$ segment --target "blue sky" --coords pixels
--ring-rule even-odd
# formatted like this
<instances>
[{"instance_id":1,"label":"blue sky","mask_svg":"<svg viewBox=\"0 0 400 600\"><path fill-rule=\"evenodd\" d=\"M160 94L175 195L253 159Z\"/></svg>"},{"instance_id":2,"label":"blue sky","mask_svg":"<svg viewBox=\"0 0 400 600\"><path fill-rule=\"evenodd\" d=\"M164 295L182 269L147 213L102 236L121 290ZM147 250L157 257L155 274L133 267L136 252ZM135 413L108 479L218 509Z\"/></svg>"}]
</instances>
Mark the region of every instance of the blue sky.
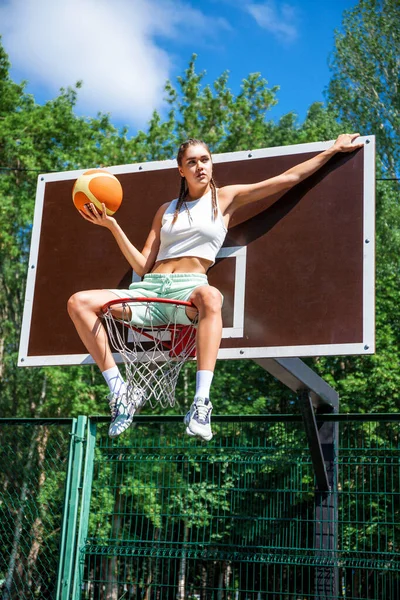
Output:
<instances>
[{"instance_id":1,"label":"blue sky","mask_svg":"<svg viewBox=\"0 0 400 600\"><path fill-rule=\"evenodd\" d=\"M197 70L206 70L205 83L211 83L225 70L230 71L229 86L234 94L239 93L241 81L250 73L260 72L271 86L280 85L277 105L268 116L277 119L283 114L294 110L302 121L311 102L324 100L323 92L329 81L328 58L334 47L334 30L341 27L343 11L356 5L358 0L207 0L200 2L177 0L0 0L0 33L12 65L11 76L17 81L24 79L29 82L27 90L41 103L56 96L60 87L67 87L82 79L84 83L76 113L94 117L98 111L109 112L115 125L128 124L132 135L140 128L144 129L153 109L164 112L163 88L167 78L174 82L187 66L192 53L198 54Z\"/></svg>"}]
</instances>

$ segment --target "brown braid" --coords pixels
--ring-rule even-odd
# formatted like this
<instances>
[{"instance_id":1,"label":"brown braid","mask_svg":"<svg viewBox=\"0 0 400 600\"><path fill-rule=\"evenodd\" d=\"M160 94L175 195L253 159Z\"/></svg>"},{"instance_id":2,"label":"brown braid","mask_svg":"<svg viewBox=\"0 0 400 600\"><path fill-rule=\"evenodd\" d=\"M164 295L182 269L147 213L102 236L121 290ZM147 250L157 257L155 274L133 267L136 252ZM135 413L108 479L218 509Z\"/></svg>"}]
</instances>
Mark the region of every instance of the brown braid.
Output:
<instances>
[{"instance_id":1,"label":"brown braid","mask_svg":"<svg viewBox=\"0 0 400 600\"><path fill-rule=\"evenodd\" d=\"M182 205L185 204L185 208L191 220L190 212L186 202L186 198L188 194L188 190L185 177L181 177L181 185L178 200L174 214L172 224L176 223ZM178 165L181 166L184 153L188 147L195 145L203 145L211 157L211 153L207 145L204 141L191 138L181 144L178 151L177 160ZM210 184L212 199L212 204L213 218L215 219L218 214L218 210L216 192L216 185L214 179L211 177Z\"/></svg>"},{"instance_id":2,"label":"brown braid","mask_svg":"<svg viewBox=\"0 0 400 600\"><path fill-rule=\"evenodd\" d=\"M214 221L217 218L218 214L217 194L216 189L216 185L214 180L212 176L210 183L212 199L212 205L213 217Z\"/></svg>"},{"instance_id":3,"label":"brown braid","mask_svg":"<svg viewBox=\"0 0 400 600\"><path fill-rule=\"evenodd\" d=\"M186 210L188 212L189 218L190 216L189 210L185 201L186 198L188 194L188 190L185 177L181 177L181 185L178 200L174 214L174 215L172 223L173 225L176 221L183 203L185 203L186 209Z\"/></svg>"}]
</instances>

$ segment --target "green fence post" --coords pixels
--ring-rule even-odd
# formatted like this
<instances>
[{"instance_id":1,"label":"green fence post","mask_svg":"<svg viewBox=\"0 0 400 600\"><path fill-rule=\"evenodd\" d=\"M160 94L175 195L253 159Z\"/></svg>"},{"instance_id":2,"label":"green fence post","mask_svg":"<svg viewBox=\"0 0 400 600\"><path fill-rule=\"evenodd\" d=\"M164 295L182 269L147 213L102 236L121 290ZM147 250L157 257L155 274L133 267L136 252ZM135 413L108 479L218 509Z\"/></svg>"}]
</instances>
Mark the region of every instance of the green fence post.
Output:
<instances>
[{"instance_id":1,"label":"green fence post","mask_svg":"<svg viewBox=\"0 0 400 600\"><path fill-rule=\"evenodd\" d=\"M81 480L85 438L85 431L87 424L87 416L79 416L75 421L71 434L70 452L68 469L64 511L62 538L62 545L60 555L60 566L57 587L57 600L69 600L71 588L74 559L76 544L76 529L78 517L80 485Z\"/></svg>"},{"instance_id":2,"label":"green fence post","mask_svg":"<svg viewBox=\"0 0 400 600\"><path fill-rule=\"evenodd\" d=\"M60 551L58 571L57 576L56 599L59 600L61 592L61 584L65 554L66 537L69 512L68 510L72 475L72 470L74 450L74 436L76 435L77 419L73 418L72 422L70 435L71 437L69 445L68 460L65 483L64 502L60 541Z\"/></svg>"},{"instance_id":3,"label":"green fence post","mask_svg":"<svg viewBox=\"0 0 400 600\"><path fill-rule=\"evenodd\" d=\"M93 477L94 457L96 441L96 423L92 422L89 417L86 441L86 452L83 476L80 509L79 527L77 538L77 547L75 557L74 575L73 579L72 600L79 600L81 596L81 587L83 578L85 557L83 550L87 535Z\"/></svg>"}]
</instances>

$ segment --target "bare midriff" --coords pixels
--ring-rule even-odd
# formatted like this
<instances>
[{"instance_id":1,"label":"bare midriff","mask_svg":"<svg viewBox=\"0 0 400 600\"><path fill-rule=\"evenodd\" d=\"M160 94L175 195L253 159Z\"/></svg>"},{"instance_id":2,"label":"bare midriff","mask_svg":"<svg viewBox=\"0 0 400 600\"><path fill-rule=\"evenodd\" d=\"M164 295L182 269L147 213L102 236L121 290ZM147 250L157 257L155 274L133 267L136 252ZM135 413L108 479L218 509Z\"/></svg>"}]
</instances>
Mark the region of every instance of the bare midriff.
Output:
<instances>
[{"instance_id":1,"label":"bare midriff","mask_svg":"<svg viewBox=\"0 0 400 600\"><path fill-rule=\"evenodd\" d=\"M156 262L151 272L154 273L164 273L168 274L173 273L198 273L205 274L210 266L212 265L212 262L198 257L180 257L182 258L168 259Z\"/></svg>"}]
</instances>

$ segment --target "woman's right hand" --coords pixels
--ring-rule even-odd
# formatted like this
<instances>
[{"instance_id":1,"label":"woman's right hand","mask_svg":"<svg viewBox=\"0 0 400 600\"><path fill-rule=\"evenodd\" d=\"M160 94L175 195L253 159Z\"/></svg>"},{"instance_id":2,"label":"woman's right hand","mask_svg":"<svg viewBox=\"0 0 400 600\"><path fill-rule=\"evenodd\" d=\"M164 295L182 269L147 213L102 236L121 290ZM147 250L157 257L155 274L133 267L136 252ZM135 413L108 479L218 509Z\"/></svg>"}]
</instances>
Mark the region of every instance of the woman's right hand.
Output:
<instances>
[{"instance_id":1,"label":"woman's right hand","mask_svg":"<svg viewBox=\"0 0 400 600\"><path fill-rule=\"evenodd\" d=\"M79 210L79 212L83 218L91 223L110 229L116 224L116 219L106 214L106 207L104 203L102 203L102 212L99 211L93 203L88 203L84 205L84 210Z\"/></svg>"}]
</instances>

